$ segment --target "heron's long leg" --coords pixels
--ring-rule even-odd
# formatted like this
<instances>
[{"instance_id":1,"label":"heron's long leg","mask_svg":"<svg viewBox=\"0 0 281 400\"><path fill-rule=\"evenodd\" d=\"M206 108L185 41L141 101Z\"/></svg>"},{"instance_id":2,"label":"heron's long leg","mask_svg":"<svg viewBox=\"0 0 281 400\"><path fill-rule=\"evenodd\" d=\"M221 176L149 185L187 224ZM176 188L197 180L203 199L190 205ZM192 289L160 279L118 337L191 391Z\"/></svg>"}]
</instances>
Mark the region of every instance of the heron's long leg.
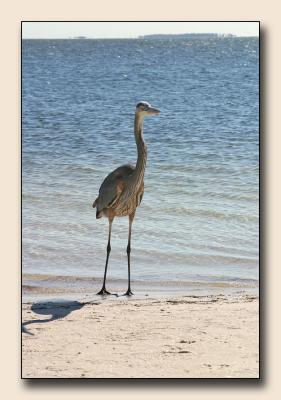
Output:
<instances>
[{"instance_id":1,"label":"heron's long leg","mask_svg":"<svg viewBox=\"0 0 281 400\"><path fill-rule=\"evenodd\" d=\"M129 228L128 243L127 248L128 266L128 289L126 293L124 294L127 296L133 295L130 284L130 262L131 244L131 236L132 224L135 214L136 213L133 213L129 215Z\"/></svg>"},{"instance_id":2,"label":"heron's long leg","mask_svg":"<svg viewBox=\"0 0 281 400\"><path fill-rule=\"evenodd\" d=\"M111 249L110 241L111 237L111 233L113 218L109 218L109 231L107 248L107 252L106 263L105 267L103 283L102 288L97 294L97 295L101 295L112 294L106 290L105 286L107 270L108 264L109 256Z\"/></svg>"}]
</instances>

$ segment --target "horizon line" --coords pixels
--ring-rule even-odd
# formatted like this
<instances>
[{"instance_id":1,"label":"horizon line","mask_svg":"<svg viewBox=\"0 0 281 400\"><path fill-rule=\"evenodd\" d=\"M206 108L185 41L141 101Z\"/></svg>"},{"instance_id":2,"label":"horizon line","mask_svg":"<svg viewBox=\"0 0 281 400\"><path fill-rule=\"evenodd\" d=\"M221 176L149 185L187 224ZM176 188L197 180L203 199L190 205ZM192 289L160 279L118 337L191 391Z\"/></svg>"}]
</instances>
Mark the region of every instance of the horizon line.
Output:
<instances>
[{"instance_id":1,"label":"horizon line","mask_svg":"<svg viewBox=\"0 0 281 400\"><path fill-rule=\"evenodd\" d=\"M22 37L23 40L80 40L103 40L126 39L143 39L147 37L156 36L171 36L194 35L218 35L219 38L245 38L249 37L254 38L259 38L259 35L239 35L228 33L219 33L213 32L215 33L187 33L181 34L183 33L175 34L161 34L161 33L133 36L126 36L104 37L90 37L82 35L80 36L76 36L54 37Z\"/></svg>"}]
</instances>

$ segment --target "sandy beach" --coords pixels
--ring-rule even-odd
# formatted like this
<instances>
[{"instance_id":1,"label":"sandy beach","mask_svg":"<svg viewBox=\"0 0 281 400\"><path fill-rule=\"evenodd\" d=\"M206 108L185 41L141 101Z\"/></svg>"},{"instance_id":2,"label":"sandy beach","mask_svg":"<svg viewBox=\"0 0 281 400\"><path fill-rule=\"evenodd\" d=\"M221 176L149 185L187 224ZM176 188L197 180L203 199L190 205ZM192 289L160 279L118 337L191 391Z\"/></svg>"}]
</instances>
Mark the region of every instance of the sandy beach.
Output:
<instances>
[{"instance_id":1,"label":"sandy beach","mask_svg":"<svg viewBox=\"0 0 281 400\"><path fill-rule=\"evenodd\" d=\"M258 378L259 372L258 298L250 294L235 295L184 296L165 299L128 299L123 297L102 299L98 298L91 301L48 301L23 304L22 364L22 378L182 378Z\"/></svg>"}]
</instances>

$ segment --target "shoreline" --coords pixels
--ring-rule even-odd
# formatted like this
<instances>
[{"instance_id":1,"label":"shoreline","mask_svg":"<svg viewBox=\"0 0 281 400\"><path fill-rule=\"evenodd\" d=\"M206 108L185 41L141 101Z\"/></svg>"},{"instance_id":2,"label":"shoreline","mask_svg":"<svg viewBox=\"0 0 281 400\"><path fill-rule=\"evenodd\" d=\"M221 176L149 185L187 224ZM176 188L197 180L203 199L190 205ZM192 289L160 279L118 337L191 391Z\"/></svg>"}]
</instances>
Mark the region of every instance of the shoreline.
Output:
<instances>
[{"instance_id":1,"label":"shoreline","mask_svg":"<svg viewBox=\"0 0 281 400\"><path fill-rule=\"evenodd\" d=\"M218 295L230 295L235 296L243 294L247 294L257 296L259 291L258 281L253 279L229 280L218 280L177 280L173 281L149 280L132 280L131 282L134 295L134 299L157 298L188 296L199 295L197 296ZM54 296L61 299L66 298L86 301L92 298L99 298L96 294L99 290L102 283L102 278L97 278L82 276L67 275L63 276L40 274L23 274L22 279L22 288L23 302L48 300ZM110 278L107 282L107 289L112 293L118 293L119 296L125 292L127 287L127 279L122 279Z\"/></svg>"},{"instance_id":2,"label":"shoreline","mask_svg":"<svg viewBox=\"0 0 281 400\"><path fill-rule=\"evenodd\" d=\"M22 318L23 322L22 360L23 378L63 377L70 378L184 378L223 378L258 378L259 373L258 312L258 297L245 294L234 296L222 295L190 296L155 299L142 299L119 297L115 299L109 298L85 301L57 300L23 304Z\"/></svg>"}]
</instances>

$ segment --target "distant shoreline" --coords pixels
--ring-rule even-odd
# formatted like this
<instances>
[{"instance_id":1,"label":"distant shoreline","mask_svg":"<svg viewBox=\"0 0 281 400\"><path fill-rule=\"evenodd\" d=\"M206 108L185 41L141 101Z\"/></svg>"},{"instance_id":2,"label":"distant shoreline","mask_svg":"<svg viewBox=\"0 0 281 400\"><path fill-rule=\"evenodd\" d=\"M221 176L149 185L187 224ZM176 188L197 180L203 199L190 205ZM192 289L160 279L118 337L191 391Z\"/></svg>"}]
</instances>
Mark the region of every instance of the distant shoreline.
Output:
<instances>
[{"instance_id":1,"label":"distant shoreline","mask_svg":"<svg viewBox=\"0 0 281 400\"><path fill-rule=\"evenodd\" d=\"M194 40L201 39L199 40L218 39L247 39L245 38L252 39L258 39L258 36L238 36L231 34L156 34L152 35L146 35L135 37L128 37L102 38L80 37L53 38L22 38L22 40L65 40L84 41L88 41L93 40L97 41L104 40L125 40L123 41L132 40L156 40L167 39L171 40L175 39L182 40Z\"/></svg>"},{"instance_id":2,"label":"distant shoreline","mask_svg":"<svg viewBox=\"0 0 281 400\"><path fill-rule=\"evenodd\" d=\"M221 38L233 38L238 36L231 34L207 33L186 33L184 34L157 34L143 35L138 37L141 39L164 39L168 38L175 39L173 38L180 39L195 39L200 38L200 39Z\"/></svg>"}]
</instances>

